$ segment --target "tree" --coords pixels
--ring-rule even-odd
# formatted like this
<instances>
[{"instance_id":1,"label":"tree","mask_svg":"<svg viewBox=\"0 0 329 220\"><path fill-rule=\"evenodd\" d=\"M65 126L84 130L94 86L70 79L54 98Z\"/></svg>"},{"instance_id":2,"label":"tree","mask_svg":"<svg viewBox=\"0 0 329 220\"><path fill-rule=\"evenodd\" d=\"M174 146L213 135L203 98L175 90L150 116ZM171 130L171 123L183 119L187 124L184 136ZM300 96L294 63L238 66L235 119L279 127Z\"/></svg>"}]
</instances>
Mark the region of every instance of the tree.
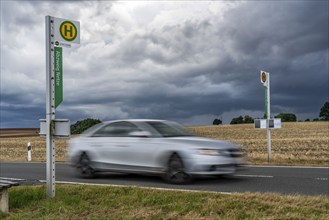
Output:
<instances>
[{"instance_id":1,"label":"tree","mask_svg":"<svg viewBox=\"0 0 329 220\"><path fill-rule=\"evenodd\" d=\"M319 121L319 119L318 118L314 118L313 121Z\"/></svg>"},{"instance_id":2,"label":"tree","mask_svg":"<svg viewBox=\"0 0 329 220\"><path fill-rule=\"evenodd\" d=\"M254 123L254 119L248 115L247 114L244 118L244 122L242 123Z\"/></svg>"},{"instance_id":3,"label":"tree","mask_svg":"<svg viewBox=\"0 0 329 220\"><path fill-rule=\"evenodd\" d=\"M305 122L309 122L310 120L308 117L305 121Z\"/></svg>"},{"instance_id":4,"label":"tree","mask_svg":"<svg viewBox=\"0 0 329 220\"><path fill-rule=\"evenodd\" d=\"M91 127L92 126L96 124L100 123L102 122L98 119L86 118L88 119L80 120L82 121L77 121L75 124L71 125L71 134L80 134L84 131Z\"/></svg>"},{"instance_id":5,"label":"tree","mask_svg":"<svg viewBox=\"0 0 329 220\"><path fill-rule=\"evenodd\" d=\"M242 116L236 117L238 118L233 118L230 123L231 124L239 124L250 123L254 123L254 119L248 115L247 115L243 118Z\"/></svg>"},{"instance_id":6,"label":"tree","mask_svg":"<svg viewBox=\"0 0 329 220\"><path fill-rule=\"evenodd\" d=\"M236 118L233 118L230 123L231 124L242 124L243 122L243 118L244 117L240 116Z\"/></svg>"},{"instance_id":7,"label":"tree","mask_svg":"<svg viewBox=\"0 0 329 220\"><path fill-rule=\"evenodd\" d=\"M213 125L218 125L222 124L222 120L215 118L213 122Z\"/></svg>"},{"instance_id":8,"label":"tree","mask_svg":"<svg viewBox=\"0 0 329 220\"><path fill-rule=\"evenodd\" d=\"M329 102L325 102L323 106L320 111L319 117L323 120L328 121L329 119Z\"/></svg>"},{"instance_id":9,"label":"tree","mask_svg":"<svg viewBox=\"0 0 329 220\"><path fill-rule=\"evenodd\" d=\"M277 115L276 114L275 118L281 118L282 122L296 122L297 120L297 118L295 114L291 113L281 113Z\"/></svg>"}]
</instances>

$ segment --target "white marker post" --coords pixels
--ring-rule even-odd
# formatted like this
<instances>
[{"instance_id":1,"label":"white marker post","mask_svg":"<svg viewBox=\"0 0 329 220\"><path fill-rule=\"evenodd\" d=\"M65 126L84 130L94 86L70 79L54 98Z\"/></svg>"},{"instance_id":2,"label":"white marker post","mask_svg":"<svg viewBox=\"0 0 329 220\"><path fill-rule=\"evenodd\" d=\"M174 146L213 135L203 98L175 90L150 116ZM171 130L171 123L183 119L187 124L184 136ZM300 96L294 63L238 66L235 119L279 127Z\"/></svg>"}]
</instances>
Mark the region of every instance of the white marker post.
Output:
<instances>
[{"instance_id":1,"label":"white marker post","mask_svg":"<svg viewBox=\"0 0 329 220\"><path fill-rule=\"evenodd\" d=\"M65 42L67 47L71 43L80 43L80 23L76 21L72 21L64 19L46 16L46 88L46 120L45 124L41 124L41 130L45 129L47 151L46 149L46 157L47 161L46 168L47 176L46 174L47 182L47 194L49 198L55 198L55 143L54 138L59 131L56 132L55 110L63 100L63 83L62 60L62 47L59 46L61 42ZM64 136L69 136L66 132ZM69 123L68 119L66 122Z\"/></svg>"},{"instance_id":2,"label":"white marker post","mask_svg":"<svg viewBox=\"0 0 329 220\"><path fill-rule=\"evenodd\" d=\"M266 129L267 127L267 136L268 154L268 162L271 162L271 140L270 121L270 73L263 71L261 71L261 82L265 87L265 103L266 109L265 109L267 116Z\"/></svg>"},{"instance_id":3,"label":"white marker post","mask_svg":"<svg viewBox=\"0 0 329 220\"><path fill-rule=\"evenodd\" d=\"M27 145L28 149L28 161L31 161L31 144L29 141Z\"/></svg>"}]
</instances>

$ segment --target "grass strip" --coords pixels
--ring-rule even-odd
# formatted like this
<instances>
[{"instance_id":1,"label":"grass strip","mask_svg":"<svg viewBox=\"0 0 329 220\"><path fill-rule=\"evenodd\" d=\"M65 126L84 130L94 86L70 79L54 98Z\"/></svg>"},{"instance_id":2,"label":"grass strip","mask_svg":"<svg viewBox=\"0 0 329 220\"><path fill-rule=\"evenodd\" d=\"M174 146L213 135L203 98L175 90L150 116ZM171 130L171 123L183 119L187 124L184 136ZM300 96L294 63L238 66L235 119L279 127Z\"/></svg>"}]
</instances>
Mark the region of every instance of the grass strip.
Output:
<instances>
[{"instance_id":1,"label":"grass strip","mask_svg":"<svg viewBox=\"0 0 329 220\"><path fill-rule=\"evenodd\" d=\"M235 193L228 195L215 193L199 192L166 191L153 189L145 189L133 187L90 186L80 185L72 185L58 184L56 190L56 198L52 200L46 199L46 190L45 186L26 186L14 187L9 189L9 199L10 213L6 215L0 213L0 219L329 219L329 198L324 196L283 195L270 193Z\"/></svg>"}]
</instances>

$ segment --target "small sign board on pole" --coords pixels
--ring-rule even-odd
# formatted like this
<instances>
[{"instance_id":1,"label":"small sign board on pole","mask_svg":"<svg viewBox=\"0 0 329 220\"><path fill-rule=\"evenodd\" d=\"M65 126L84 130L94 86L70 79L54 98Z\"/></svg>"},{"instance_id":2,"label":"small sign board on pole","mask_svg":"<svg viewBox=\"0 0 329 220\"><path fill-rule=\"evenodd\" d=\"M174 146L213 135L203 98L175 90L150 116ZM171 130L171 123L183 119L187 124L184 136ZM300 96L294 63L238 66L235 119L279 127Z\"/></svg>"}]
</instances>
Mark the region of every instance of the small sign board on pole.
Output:
<instances>
[{"instance_id":1,"label":"small sign board on pole","mask_svg":"<svg viewBox=\"0 0 329 220\"><path fill-rule=\"evenodd\" d=\"M260 129L265 129L266 127L266 121L268 120L264 119L255 119L254 122L254 127Z\"/></svg>"},{"instance_id":2,"label":"small sign board on pole","mask_svg":"<svg viewBox=\"0 0 329 220\"><path fill-rule=\"evenodd\" d=\"M273 119L269 119L269 128L272 129L276 129L281 128L281 118L273 118L275 119L271 118ZM254 122L254 127L258 129L266 129L267 127L267 119L255 119Z\"/></svg>"},{"instance_id":3,"label":"small sign board on pole","mask_svg":"<svg viewBox=\"0 0 329 220\"><path fill-rule=\"evenodd\" d=\"M269 122L269 128L273 128L276 129L281 128L281 118L273 118L275 119L270 119Z\"/></svg>"},{"instance_id":4,"label":"small sign board on pole","mask_svg":"<svg viewBox=\"0 0 329 220\"><path fill-rule=\"evenodd\" d=\"M54 72L55 80L54 88L55 90L55 107L56 109L63 100L63 76L62 53L62 48L60 47L54 47L54 68L55 74Z\"/></svg>"},{"instance_id":5,"label":"small sign board on pole","mask_svg":"<svg viewBox=\"0 0 329 220\"><path fill-rule=\"evenodd\" d=\"M67 119L54 119L54 129L53 136L56 138L69 138L70 136L70 121ZM40 137L46 137L47 131L46 123L46 119L40 119L40 134L39 132Z\"/></svg>"}]
</instances>

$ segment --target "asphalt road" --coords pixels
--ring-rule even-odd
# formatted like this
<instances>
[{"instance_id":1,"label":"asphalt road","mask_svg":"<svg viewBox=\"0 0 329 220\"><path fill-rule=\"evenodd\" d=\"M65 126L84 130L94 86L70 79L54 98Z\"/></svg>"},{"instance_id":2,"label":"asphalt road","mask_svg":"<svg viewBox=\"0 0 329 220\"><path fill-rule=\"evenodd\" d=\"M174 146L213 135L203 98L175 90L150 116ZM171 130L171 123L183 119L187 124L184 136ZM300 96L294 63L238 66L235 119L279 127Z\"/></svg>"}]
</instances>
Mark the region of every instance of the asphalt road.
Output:
<instances>
[{"instance_id":1,"label":"asphalt road","mask_svg":"<svg viewBox=\"0 0 329 220\"><path fill-rule=\"evenodd\" d=\"M163 182L160 177L152 177L133 175L106 173L98 175L96 179L80 179L75 176L74 169L63 163L56 163L56 180L58 183L63 182L78 182L98 184L105 184L150 187L169 189L197 190L204 191L225 192L229 193L234 192L272 192L284 194L321 195L329 196L329 167L318 168L314 167L290 167L250 166L232 177L220 178L206 178L198 179L193 182L186 185L173 185ZM46 179L46 163L0 163L0 178L16 179L23 184L44 184Z\"/></svg>"}]
</instances>

